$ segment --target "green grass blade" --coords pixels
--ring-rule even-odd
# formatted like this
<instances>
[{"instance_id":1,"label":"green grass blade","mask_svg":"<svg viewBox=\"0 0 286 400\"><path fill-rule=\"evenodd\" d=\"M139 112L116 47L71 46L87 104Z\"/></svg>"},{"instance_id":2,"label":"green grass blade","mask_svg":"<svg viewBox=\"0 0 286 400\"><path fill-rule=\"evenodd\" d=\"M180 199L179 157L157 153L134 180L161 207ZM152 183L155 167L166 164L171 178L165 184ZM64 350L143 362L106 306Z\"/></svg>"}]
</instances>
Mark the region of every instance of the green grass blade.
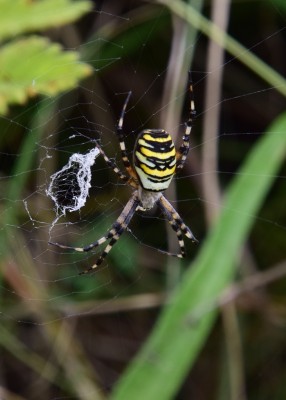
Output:
<instances>
[{"instance_id":1,"label":"green grass blade","mask_svg":"<svg viewBox=\"0 0 286 400\"><path fill-rule=\"evenodd\" d=\"M233 278L235 273L235 265L239 250L246 240L256 215L280 167L286 152L286 114L276 120L251 152L240 171L229 187L219 220L210 233L201 249L200 253L190 269L184 275L182 284L175 294L170 305L163 312L153 333L145 346L128 369L115 389L111 399L116 400L141 399L156 400L173 398L185 376L194 362L206 339L212 327L217 313L216 308L217 300L221 292Z\"/></svg>"}]
</instances>

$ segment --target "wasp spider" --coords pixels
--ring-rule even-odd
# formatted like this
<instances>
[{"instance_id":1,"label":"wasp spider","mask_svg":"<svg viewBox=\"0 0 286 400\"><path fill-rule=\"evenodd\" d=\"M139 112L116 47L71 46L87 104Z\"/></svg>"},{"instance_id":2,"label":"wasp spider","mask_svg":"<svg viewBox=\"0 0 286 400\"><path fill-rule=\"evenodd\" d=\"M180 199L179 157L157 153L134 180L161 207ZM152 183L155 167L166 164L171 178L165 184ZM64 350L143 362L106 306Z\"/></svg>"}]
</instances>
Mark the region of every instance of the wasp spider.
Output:
<instances>
[{"instance_id":1,"label":"wasp spider","mask_svg":"<svg viewBox=\"0 0 286 400\"><path fill-rule=\"evenodd\" d=\"M162 193L168 188L175 173L183 168L185 162L189 151L189 141L195 115L196 114L193 97L193 92L191 80L189 80L189 89L190 99L189 116L186 124L181 146L176 150L171 136L163 129L145 129L139 134L133 150L133 166L128 157L124 140L123 127L123 122L128 102L132 93L129 92L122 109L117 128L117 134L119 141L122 161L127 173L122 172L117 166L114 161L109 158L98 144L96 145L108 165L112 168L119 178L134 188L132 195L118 218L111 228L104 236L92 243L84 247L74 247L52 242L49 243L64 249L69 249L81 252L88 252L110 239L109 243L105 248L95 264L80 274L86 274L98 267L103 261L122 234L127 229L128 225L134 214L138 210L146 211L152 208L156 205L160 209L167 219L177 236L180 249L180 253L174 255L181 258L185 257L185 249L183 235L190 239L195 243L198 242L190 229Z\"/></svg>"}]
</instances>

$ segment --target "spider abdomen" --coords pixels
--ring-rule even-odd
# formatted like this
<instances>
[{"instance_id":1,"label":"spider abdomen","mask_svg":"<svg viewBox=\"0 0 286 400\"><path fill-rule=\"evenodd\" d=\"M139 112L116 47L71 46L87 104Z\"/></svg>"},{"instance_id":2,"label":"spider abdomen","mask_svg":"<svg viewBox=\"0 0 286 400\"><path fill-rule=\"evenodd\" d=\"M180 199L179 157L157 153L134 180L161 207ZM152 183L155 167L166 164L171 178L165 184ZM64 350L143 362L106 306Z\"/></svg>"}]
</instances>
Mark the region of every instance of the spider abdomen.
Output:
<instances>
[{"instance_id":1,"label":"spider abdomen","mask_svg":"<svg viewBox=\"0 0 286 400\"><path fill-rule=\"evenodd\" d=\"M134 166L140 182L143 188L147 190L156 192L163 191L168 188L175 172L176 168L176 150L171 136L165 131L161 129L149 129L141 132L138 137L134 150Z\"/></svg>"}]
</instances>

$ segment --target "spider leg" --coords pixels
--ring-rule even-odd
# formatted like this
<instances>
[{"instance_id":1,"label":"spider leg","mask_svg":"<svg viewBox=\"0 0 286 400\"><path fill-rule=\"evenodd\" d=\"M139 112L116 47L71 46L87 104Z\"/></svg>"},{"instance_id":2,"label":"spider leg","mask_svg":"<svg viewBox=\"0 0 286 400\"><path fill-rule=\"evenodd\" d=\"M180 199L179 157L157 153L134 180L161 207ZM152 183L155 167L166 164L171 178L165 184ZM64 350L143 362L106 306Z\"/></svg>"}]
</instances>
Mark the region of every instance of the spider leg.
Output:
<instances>
[{"instance_id":1,"label":"spider leg","mask_svg":"<svg viewBox=\"0 0 286 400\"><path fill-rule=\"evenodd\" d=\"M110 159L105 153L101 147L97 144L95 145L103 157L108 166L113 169L113 171L117 174L120 179L126 182L129 180L129 177L120 170L117 166L114 160Z\"/></svg>"},{"instance_id":2,"label":"spider leg","mask_svg":"<svg viewBox=\"0 0 286 400\"><path fill-rule=\"evenodd\" d=\"M124 139L123 128L124 117L126 112L127 105L131 96L132 92L130 91L128 94L123 106L118 122L117 129L117 136L118 138L121 151L121 156L123 164L125 168L129 175L137 181L137 177L131 165L130 161L128 157L125 143Z\"/></svg>"},{"instance_id":3,"label":"spider leg","mask_svg":"<svg viewBox=\"0 0 286 400\"><path fill-rule=\"evenodd\" d=\"M89 272L93 269L100 265L111 249L112 247L117 241L123 232L125 231L139 204L139 201L137 191L135 191L129 201L128 201L120 215L109 231L106 234L96 241L84 247L76 247L65 245L59 243L53 242L49 242L49 244L65 249L72 250L79 252L87 252L102 244L108 240L111 239L109 244L108 244L99 258L95 264L80 274L85 274Z\"/></svg>"},{"instance_id":4,"label":"spider leg","mask_svg":"<svg viewBox=\"0 0 286 400\"><path fill-rule=\"evenodd\" d=\"M87 252L97 247L102 244L109 239L111 239L115 234L118 227L116 222L115 224L113 224L111 229L102 237L96 241L86 246L82 247L77 247L66 245L60 243L48 241L49 244L63 249L72 250L79 252Z\"/></svg>"},{"instance_id":5,"label":"spider leg","mask_svg":"<svg viewBox=\"0 0 286 400\"><path fill-rule=\"evenodd\" d=\"M169 252L166 254L174 256L181 258L184 258L186 255L185 246L182 232L175 219L173 219L172 214L171 212L164 207L163 207L161 203L158 202L157 204L163 213L166 217L171 226L171 227L174 231L176 233L180 249L180 253L176 254L170 253Z\"/></svg>"},{"instance_id":6,"label":"spider leg","mask_svg":"<svg viewBox=\"0 0 286 400\"><path fill-rule=\"evenodd\" d=\"M184 241L182 232L179 227L174 220L169 219L169 217L172 218L170 214L169 216L166 211L167 210L162 210L165 216L167 217L168 221L170 224L175 233L176 233L180 249L180 253L173 253L167 252L168 255L175 256L179 258L183 258L186 257L186 253Z\"/></svg>"},{"instance_id":7,"label":"spider leg","mask_svg":"<svg viewBox=\"0 0 286 400\"><path fill-rule=\"evenodd\" d=\"M129 176L122 172L118 167L115 161L109 158L103 150L97 143L96 146L100 152L108 166L113 169L113 170L118 176L121 180L127 183L136 188L138 187L137 183L134 180L132 176Z\"/></svg>"},{"instance_id":8,"label":"spider leg","mask_svg":"<svg viewBox=\"0 0 286 400\"><path fill-rule=\"evenodd\" d=\"M191 78L191 74L189 72L189 92L190 98L189 115L185 128L185 132L183 136L183 142L178 150L177 149L176 155L177 165L177 169L182 169L186 160L189 151L190 145L190 137L193 125L194 120L196 115L195 105L193 91L193 87Z\"/></svg>"},{"instance_id":9,"label":"spider leg","mask_svg":"<svg viewBox=\"0 0 286 400\"><path fill-rule=\"evenodd\" d=\"M96 262L92 266L80 273L80 275L86 274L97 268L104 260L105 258L111 250L114 245L126 229L136 210L140 202L139 200L137 191L135 191L130 199L127 203L117 220L112 226L111 230L107 234L97 241L89 246L86 247L84 251L89 251L90 249L95 247L109 239L111 239L109 243L105 248Z\"/></svg>"},{"instance_id":10,"label":"spider leg","mask_svg":"<svg viewBox=\"0 0 286 400\"><path fill-rule=\"evenodd\" d=\"M181 253L177 257L185 257L185 251L183 238L183 234L190 239L195 243L198 243L198 240L197 240L188 226L186 226L181 217L165 197L163 195L158 199L157 204L158 206L166 217L172 228L176 233L178 240L180 248Z\"/></svg>"}]
</instances>

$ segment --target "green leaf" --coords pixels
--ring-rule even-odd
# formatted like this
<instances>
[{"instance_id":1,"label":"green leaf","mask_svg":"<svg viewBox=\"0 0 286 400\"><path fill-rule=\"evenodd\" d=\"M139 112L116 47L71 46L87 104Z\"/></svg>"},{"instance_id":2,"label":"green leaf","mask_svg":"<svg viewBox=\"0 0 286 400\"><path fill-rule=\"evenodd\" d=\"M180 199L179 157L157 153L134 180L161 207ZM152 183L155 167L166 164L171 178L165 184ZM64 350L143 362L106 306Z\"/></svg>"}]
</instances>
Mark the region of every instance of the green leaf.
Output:
<instances>
[{"instance_id":1,"label":"green leaf","mask_svg":"<svg viewBox=\"0 0 286 400\"><path fill-rule=\"evenodd\" d=\"M63 91L73 88L79 80L91 74L93 69L90 66L79 61L79 56L77 52L71 51L63 51L62 47L58 44L53 44L47 39L40 37L33 36L33 37L21 39L7 44L3 46L0 52L0 114L6 113L9 104L23 104L31 97L38 95L46 95L53 96Z\"/></svg>"},{"instance_id":2,"label":"green leaf","mask_svg":"<svg viewBox=\"0 0 286 400\"><path fill-rule=\"evenodd\" d=\"M210 233L201 249L199 256L183 277L182 283L174 295L170 305L164 310L153 333L147 343L119 382L111 398L115 400L140 399L149 400L172 399L203 346L215 320L217 314L218 300L221 293L234 277L236 264L239 251L245 242L255 219L254 218L278 172L286 152L286 113L275 121L250 154L240 171L229 187L223 206L219 220Z\"/></svg>"},{"instance_id":3,"label":"green leaf","mask_svg":"<svg viewBox=\"0 0 286 400\"><path fill-rule=\"evenodd\" d=\"M88 1L55 0L28 1L26 0L0 0L0 40L4 39L28 32L40 31L55 27L75 21L81 16L92 9L92 3Z\"/></svg>"}]
</instances>

